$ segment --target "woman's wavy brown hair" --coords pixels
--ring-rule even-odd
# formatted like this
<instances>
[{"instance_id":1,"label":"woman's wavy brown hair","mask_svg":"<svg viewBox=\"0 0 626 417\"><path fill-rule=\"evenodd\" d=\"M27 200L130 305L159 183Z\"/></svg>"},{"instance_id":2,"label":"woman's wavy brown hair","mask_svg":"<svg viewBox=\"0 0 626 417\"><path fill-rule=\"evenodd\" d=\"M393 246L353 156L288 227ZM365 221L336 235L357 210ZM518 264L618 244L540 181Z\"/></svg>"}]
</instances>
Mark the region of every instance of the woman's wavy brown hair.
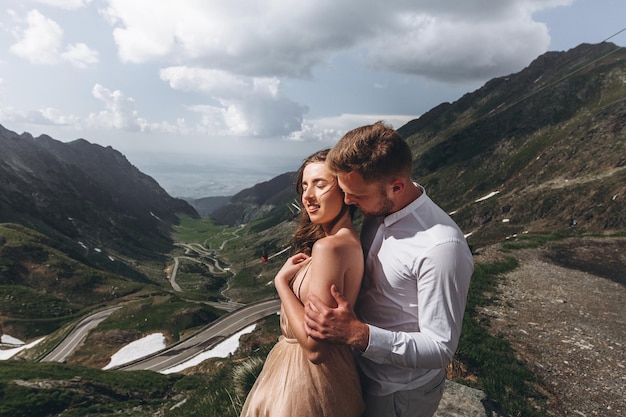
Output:
<instances>
[{"instance_id":1,"label":"woman's wavy brown hair","mask_svg":"<svg viewBox=\"0 0 626 417\"><path fill-rule=\"evenodd\" d=\"M306 210L302 208L299 216L297 228L292 239L292 245L293 253L305 253L310 255L312 250L313 245L317 240L326 236L324 231L321 225L312 223ZM300 199L300 204L303 191L302 183L304 170L306 166L312 163L325 162L330 149L323 149L311 155L304 160L296 175L295 189ZM333 223L337 222L347 210L350 210L350 214L353 215L355 207L346 205L344 202L342 209L332 222Z\"/></svg>"}]
</instances>

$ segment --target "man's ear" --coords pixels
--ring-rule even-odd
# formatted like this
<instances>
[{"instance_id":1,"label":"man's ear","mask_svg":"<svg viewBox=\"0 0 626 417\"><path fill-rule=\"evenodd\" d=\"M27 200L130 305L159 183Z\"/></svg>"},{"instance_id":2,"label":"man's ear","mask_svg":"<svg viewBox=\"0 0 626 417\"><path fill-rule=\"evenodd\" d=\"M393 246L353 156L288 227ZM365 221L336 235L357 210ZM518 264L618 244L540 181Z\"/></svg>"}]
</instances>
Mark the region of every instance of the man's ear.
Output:
<instances>
[{"instance_id":1,"label":"man's ear","mask_svg":"<svg viewBox=\"0 0 626 417\"><path fill-rule=\"evenodd\" d=\"M404 180L400 178L397 178L392 181L391 185L391 189L394 194L402 193L406 185Z\"/></svg>"}]
</instances>

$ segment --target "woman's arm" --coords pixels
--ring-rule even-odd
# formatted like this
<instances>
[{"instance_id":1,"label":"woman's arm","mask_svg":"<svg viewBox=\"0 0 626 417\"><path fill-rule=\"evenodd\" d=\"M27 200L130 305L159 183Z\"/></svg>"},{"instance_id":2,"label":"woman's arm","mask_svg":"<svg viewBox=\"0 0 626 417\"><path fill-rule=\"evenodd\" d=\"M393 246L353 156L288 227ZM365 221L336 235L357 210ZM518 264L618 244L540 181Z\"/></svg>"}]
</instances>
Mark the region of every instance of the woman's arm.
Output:
<instances>
[{"instance_id":1,"label":"woman's arm","mask_svg":"<svg viewBox=\"0 0 626 417\"><path fill-rule=\"evenodd\" d=\"M323 238L315 243L311 258L312 263L305 277L308 289L307 294L314 294L325 302L331 304L335 301L328 290L332 284L343 290L346 265L350 262L342 259L342 247L333 239ZM308 358L311 362L317 364L321 363L326 359L328 342L319 341L307 336L304 327L304 308L302 302L298 299L289 286L289 280L293 274L287 279L291 269L287 264L295 265L291 257L275 278L275 285L283 306L283 310L292 326L292 330Z\"/></svg>"}]
</instances>

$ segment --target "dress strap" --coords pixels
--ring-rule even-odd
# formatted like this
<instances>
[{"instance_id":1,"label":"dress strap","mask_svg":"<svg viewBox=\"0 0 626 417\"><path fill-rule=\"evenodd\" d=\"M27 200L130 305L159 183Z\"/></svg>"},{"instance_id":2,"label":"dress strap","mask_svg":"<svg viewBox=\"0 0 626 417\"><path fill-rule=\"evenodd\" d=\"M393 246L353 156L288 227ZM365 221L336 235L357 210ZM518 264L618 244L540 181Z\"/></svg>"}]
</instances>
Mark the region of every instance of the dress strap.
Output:
<instances>
[{"instance_id":1,"label":"dress strap","mask_svg":"<svg viewBox=\"0 0 626 417\"><path fill-rule=\"evenodd\" d=\"M300 291L303 283L307 275L307 274L312 262L310 259L302 275L302 277L298 286L297 292L295 293L298 299L301 300Z\"/></svg>"}]
</instances>

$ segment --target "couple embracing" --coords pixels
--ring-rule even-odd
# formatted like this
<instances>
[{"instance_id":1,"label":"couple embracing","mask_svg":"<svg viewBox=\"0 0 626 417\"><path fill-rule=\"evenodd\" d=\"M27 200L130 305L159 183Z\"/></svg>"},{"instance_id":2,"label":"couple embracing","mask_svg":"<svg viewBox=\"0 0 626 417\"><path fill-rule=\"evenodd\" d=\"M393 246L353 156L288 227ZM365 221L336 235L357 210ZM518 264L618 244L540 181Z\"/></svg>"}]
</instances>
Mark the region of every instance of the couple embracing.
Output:
<instances>
[{"instance_id":1,"label":"couple embracing","mask_svg":"<svg viewBox=\"0 0 626 417\"><path fill-rule=\"evenodd\" d=\"M281 337L269 354L264 366L243 407L241 417L394 417L398 416L429 417L435 414L443 393L445 370L457 348L473 265L473 259L463 233L451 218L427 196L424 188L411 180L412 156L407 143L388 125L379 122L349 131L332 149L318 152L306 159L299 170L296 185L303 209L294 238L295 255L289 258L273 280L281 302ZM361 209L364 219L359 238L351 218L355 208Z\"/></svg>"}]
</instances>

